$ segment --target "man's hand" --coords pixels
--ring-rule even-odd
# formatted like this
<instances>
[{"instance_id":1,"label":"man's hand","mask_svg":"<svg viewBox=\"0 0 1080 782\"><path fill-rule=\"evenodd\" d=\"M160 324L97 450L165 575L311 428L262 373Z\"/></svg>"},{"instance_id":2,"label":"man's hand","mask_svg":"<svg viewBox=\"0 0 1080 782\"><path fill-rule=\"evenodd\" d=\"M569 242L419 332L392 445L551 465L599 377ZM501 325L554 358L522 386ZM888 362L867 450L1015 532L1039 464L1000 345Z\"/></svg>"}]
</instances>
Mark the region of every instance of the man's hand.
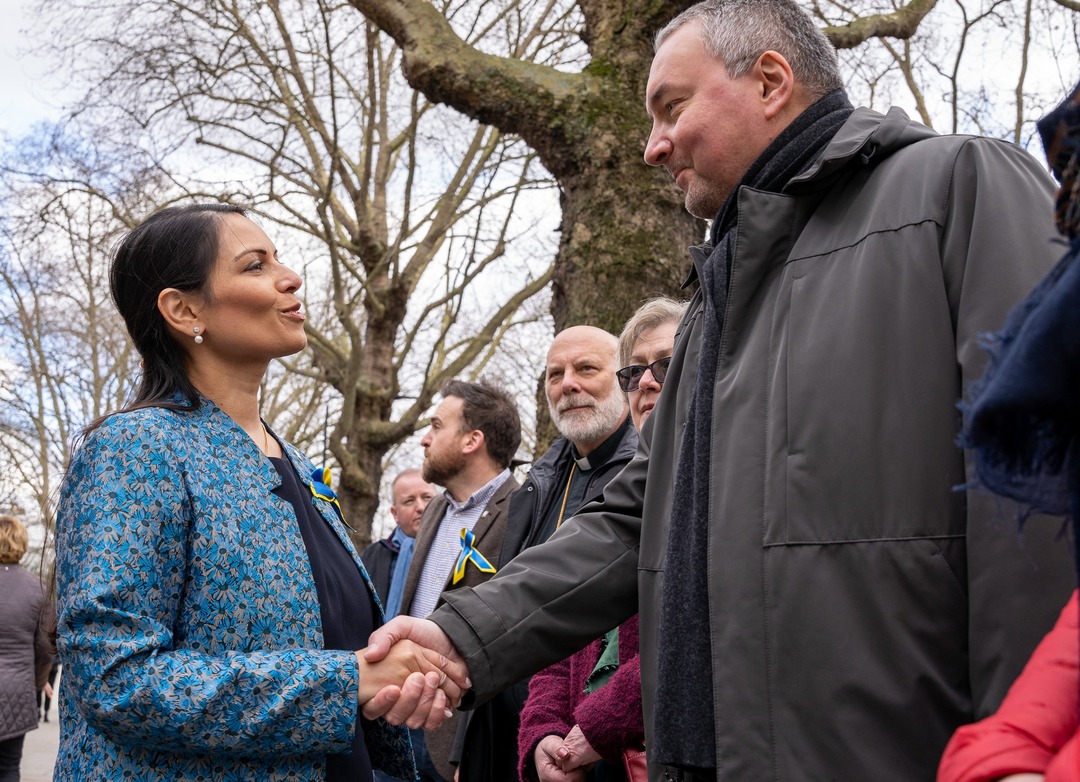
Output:
<instances>
[{"instance_id":1,"label":"man's hand","mask_svg":"<svg viewBox=\"0 0 1080 782\"><path fill-rule=\"evenodd\" d=\"M403 711L407 704L410 711L401 718L411 727L436 727L452 714L447 705L453 700L460 702L461 690L449 677L445 670L450 664L446 658L409 640L400 640L377 662L370 662L363 655L364 649L356 653L359 669L359 687L358 698L366 717L380 716L396 704L401 702ZM389 697L392 692L395 696L391 702Z\"/></svg>"},{"instance_id":2,"label":"man's hand","mask_svg":"<svg viewBox=\"0 0 1080 782\"><path fill-rule=\"evenodd\" d=\"M400 615L374 632L371 636L362 658L367 664L375 664L385 659L400 641L406 640L424 648L424 658L436 668L439 673L427 672L421 677L419 670L402 679L400 686L389 684L383 687L363 705L363 715L369 719L382 717L392 724L407 724L411 727L437 728L451 713L448 706L458 706L462 694L472 685L464 662L448 638L434 622Z\"/></svg>"},{"instance_id":3,"label":"man's hand","mask_svg":"<svg viewBox=\"0 0 1080 782\"><path fill-rule=\"evenodd\" d=\"M534 762L538 778L542 782L584 782L586 778L586 771L582 767L564 771L559 764L556 753L563 745L564 740L556 735L549 735L542 739L534 752Z\"/></svg>"},{"instance_id":4,"label":"man's hand","mask_svg":"<svg viewBox=\"0 0 1080 782\"><path fill-rule=\"evenodd\" d=\"M579 726L575 725L567 735L561 744L555 751L556 761L561 769L568 772L578 768L589 768L602 758L594 749L585 737Z\"/></svg>"}]
</instances>

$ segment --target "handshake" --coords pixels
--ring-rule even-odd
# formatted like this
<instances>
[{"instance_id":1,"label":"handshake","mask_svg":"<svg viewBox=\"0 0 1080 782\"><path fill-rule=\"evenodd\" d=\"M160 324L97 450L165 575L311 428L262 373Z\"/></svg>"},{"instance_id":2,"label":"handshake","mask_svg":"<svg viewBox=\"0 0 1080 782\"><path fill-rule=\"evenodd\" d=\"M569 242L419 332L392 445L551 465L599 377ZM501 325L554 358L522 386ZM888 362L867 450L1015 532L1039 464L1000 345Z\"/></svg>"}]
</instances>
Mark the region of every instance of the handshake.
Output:
<instances>
[{"instance_id":1,"label":"handshake","mask_svg":"<svg viewBox=\"0 0 1080 782\"><path fill-rule=\"evenodd\" d=\"M374 632L367 647L356 652L359 668L359 699L364 717L371 720L380 717L395 725L405 724L411 728L437 729L452 713L451 709L459 704L462 696L471 686L467 666L444 632L434 622L400 615Z\"/></svg>"}]
</instances>

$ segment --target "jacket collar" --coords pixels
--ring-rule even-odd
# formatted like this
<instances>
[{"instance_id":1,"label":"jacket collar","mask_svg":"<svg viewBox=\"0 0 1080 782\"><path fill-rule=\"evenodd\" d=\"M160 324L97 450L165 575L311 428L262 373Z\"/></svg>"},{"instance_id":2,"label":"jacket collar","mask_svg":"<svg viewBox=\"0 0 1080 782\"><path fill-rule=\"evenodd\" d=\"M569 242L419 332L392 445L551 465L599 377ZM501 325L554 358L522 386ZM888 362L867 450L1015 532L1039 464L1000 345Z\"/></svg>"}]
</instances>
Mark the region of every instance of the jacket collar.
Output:
<instances>
[{"instance_id":1,"label":"jacket collar","mask_svg":"<svg viewBox=\"0 0 1080 782\"><path fill-rule=\"evenodd\" d=\"M901 109L893 107L884 115L864 107L856 109L835 135L815 162L802 174L793 178L783 192L794 194L819 189L823 186L830 186L839 174L852 166L859 167L873 166L897 151L918 141L936 136L934 131L913 120Z\"/></svg>"},{"instance_id":2,"label":"jacket collar","mask_svg":"<svg viewBox=\"0 0 1080 782\"><path fill-rule=\"evenodd\" d=\"M901 109L893 107L884 115L864 107L856 109L838 131L815 162L803 173L793 178L784 189L784 195L801 195L818 191L832 186L837 179L848 174L855 167L865 167L875 165L898 150L924 139L936 136L934 131L913 120ZM700 279L700 268L714 249L710 241L689 248L692 264L681 286L684 290Z\"/></svg>"},{"instance_id":3,"label":"jacket collar","mask_svg":"<svg viewBox=\"0 0 1080 782\"><path fill-rule=\"evenodd\" d=\"M196 409L187 409L176 413L179 422L194 433L213 430L221 437L224 448L234 456L229 468L251 476L258 489L268 494L280 486L280 477L275 467L241 427L212 401L205 397L200 397L201 405ZM313 465L299 449L278 437L264 420L270 436L278 441L285 458L291 465L308 492L312 493L314 504L320 515L331 527L350 553L354 562L363 573L365 580L370 582L359 557L349 537L349 527L333 501L319 497L326 492L321 489L317 495L311 472ZM185 455L190 459L194 455Z\"/></svg>"}]
</instances>

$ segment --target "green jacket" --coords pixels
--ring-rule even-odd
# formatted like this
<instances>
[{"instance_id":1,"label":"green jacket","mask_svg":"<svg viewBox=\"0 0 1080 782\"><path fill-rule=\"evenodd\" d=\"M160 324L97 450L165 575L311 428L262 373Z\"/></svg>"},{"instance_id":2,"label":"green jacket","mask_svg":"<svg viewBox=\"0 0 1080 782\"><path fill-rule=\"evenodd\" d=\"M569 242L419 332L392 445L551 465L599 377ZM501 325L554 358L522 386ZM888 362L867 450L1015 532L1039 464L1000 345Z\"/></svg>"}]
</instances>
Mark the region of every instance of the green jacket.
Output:
<instances>
[{"instance_id":1,"label":"green jacket","mask_svg":"<svg viewBox=\"0 0 1080 782\"><path fill-rule=\"evenodd\" d=\"M958 430L957 400L985 365L977 335L992 329L1056 260L1050 180L1030 155L1005 142L963 136L938 136L894 108L885 116L860 108L849 118L817 162L779 195L743 188L713 408L709 573L717 775L718 780L930 780L952 730L993 710L1039 639L1050 627L1074 584L1068 550L1052 540L1058 526L1030 523L1019 540L1013 515L988 497L953 490L967 480L964 454L953 443ZM454 593L436 618L465 655L478 697L561 657L640 610L642 686L647 732L652 721L657 657L679 639L657 637L669 515L682 432L698 362L702 309L699 294L680 327L664 391L643 432L638 454L595 506L544 545L526 552L482 588Z\"/></svg>"}]
</instances>

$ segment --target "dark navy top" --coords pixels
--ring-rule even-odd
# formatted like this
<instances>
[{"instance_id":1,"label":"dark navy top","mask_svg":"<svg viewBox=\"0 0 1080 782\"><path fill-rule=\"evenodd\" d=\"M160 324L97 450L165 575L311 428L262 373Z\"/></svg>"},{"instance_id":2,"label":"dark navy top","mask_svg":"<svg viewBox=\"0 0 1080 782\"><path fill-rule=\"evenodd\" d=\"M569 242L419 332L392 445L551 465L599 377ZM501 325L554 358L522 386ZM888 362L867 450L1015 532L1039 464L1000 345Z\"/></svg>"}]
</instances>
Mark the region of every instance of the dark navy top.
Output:
<instances>
[{"instance_id":1,"label":"dark navy top","mask_svg":"<svg viewBox=\"0 0 1080 782\"><path fill-rule=\"evenodd\" d=\"M315 508L310 490L301 482L290 462L281 458L270 458L282 479L282 484L273 493L288 501L294 508L308 555L319 602L325 649L355 651L367 646L369 637L375 626L376 609L370 592L351 555L335 532ZM331 754L327 756L327 782L366 782L373 779L373 769L363 737L363 720L357 705L356 729L351 753Z\"/></svg>"}]
</instances>

